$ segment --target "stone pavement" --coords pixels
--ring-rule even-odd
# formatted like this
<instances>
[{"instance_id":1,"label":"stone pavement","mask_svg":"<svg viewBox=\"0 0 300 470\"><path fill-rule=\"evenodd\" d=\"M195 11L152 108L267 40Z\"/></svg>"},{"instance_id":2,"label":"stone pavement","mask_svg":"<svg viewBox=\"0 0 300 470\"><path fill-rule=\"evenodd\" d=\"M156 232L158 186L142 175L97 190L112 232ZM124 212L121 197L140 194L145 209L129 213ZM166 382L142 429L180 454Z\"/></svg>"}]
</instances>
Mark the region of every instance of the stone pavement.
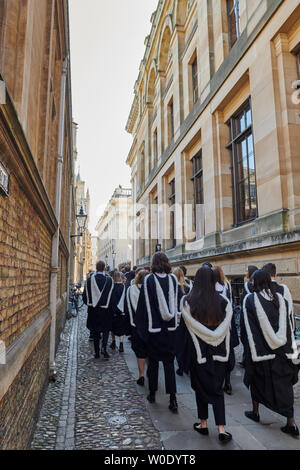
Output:
<instances>
[{"instance_id":1,"label":"stone pavement","mask_svg":"<svg viewBox=\"0 0 300 470\"><path fill-rule=\"evenodd\" d=\"M285 422L283 418L261 406L261 423L254 423L245 418L244 411L250 408L250 394L242 382L243 371L238 365L232 374L233 396L226 396L227 429L233 434L234 440L224 447L217 439L217 433L211 410L209 423L210 435L206 437L201 436L192 429L193 423L197 421L196 405L193 391L191 389L188 376L177 377L179 413L175 415L168 410L168 397L164 392L163 370L160 368L159 389L155 405L146 401L147 387L136 386L137 371L136 358L130 347L130 342L125 340L125 351L123 355L116 351L112 352L109 360L94 360L92 343L88 341L89 334L85 327L86 313L83 309L78 317L67 321L58 350L56 359L58 376L56 383L49 384L31 447L33 449L117 450L122 449L212 450L233 449L261 450L272 449L300 449L300 440L283 434L279 428ZM295 389L295 405L296 419L300 425L300 384ZM240 349L237 353L237 360L241 354Z\"/></svg>"},{"instance_id":2,"label":"stone pavement","mask_svg":"<svg viewBox=\"0 0 300 470\"><path fill-rule=\"evenodd\" d=\"M67 450L132 449L162 449L159 433L153 425L143 397L139 395L134 378L129 372L123 355L117 351L113 351L109 360L102 359L95 360L93 354L93 344L89 342L89 333L85 326L86 322L86 313L84 309L78 317L67 321L61 342L56 356L57 370L57 382L49 384L31 447L36 450L45 449Z\"/></svg>"}]
</instances>

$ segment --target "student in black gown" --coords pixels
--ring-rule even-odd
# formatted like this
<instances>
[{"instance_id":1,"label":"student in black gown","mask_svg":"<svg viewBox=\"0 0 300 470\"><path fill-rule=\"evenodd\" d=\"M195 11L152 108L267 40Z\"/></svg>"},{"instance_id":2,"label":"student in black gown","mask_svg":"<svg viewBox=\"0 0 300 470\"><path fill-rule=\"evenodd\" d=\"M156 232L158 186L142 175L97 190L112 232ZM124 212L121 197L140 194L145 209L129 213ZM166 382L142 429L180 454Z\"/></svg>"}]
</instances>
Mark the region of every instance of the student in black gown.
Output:
<instances>
[{"instance_id":1,"label":"student in black gown","mask_svg":"<svg viewBox=\"0 0 300 470\"><path fill-rule=\"evenodd\" d=\"M295 364L298 354L288 310L288 304L281 294L277 293L268 273L263 270L258 270L253 275L253 284L254 293L247 295L244 300L244 315L242 319L241 327L244 331L244 345L246 357L244 383L250 389L253 409L245 412L246 417L259 423L259 403L287 418L287 424L281 430L296 437L300 434L295 422L293 404L294 404L293 385L297 383L299 366Z\"/></svg>"},{"instance_id":2,"label":"student in black gown","mask_svg":"<svg viewBox=\"0 0 300 470\"><path fill-rule=\"evenodd\" d=\"M212 404L215 418L215 423L218 428L220 441L227 442L232 439L232 435L225 431L226 420L223 385L230 353L230 331L232 316L232 305L226 297L215 290L215 285L212 268L204 266L197 271L192 292L187 296L183 297L181 304L181 310L182 314L178 341L182 348L180 356L185 372L190 372L192 388L195 392L198 412L198 416L201 422L194 424L194 430L203 435L208 435L209 431L207 426L208 414L208 405Z\"/></svg>"},{"instance_id":3,"label":"student in black gown","mask_svg":"<svg viewBox=\"0 0 300 470\"><path fill-rule=\"evenodd\" d=\"M138 365L139 375L137 382L137 385L144 386L144 372L146 363L147 355L146 345L145 344L137 332L137 329L135 323L135 316L136 312L141 288L145 278L149 273L147 270L139 269L136 276L134 283L128 288L126 293L125 310L130 323L131 345L132 349L136 356Z\"/></svg>"},{"instance_id":4,"label":"student in black gown","mask_svg":"<svg viewBox=\"0 0 300 470\"><path fill-rule=\"evenodd\" d=\"M187 270L185 266L182 265L178 267L182 270L182 271L184 275L184 278L186 282L189 287L190 291L192 290L193 285L193 281L189 279L186 277L187 273Z\"/></svg>"},{"instance_id":5,"label":"student in black gown","mask_svg":"<svg viewBox=\"0 0 300 470\"><path fill-rule=\"evenodd\" d=\"M168 257L162 252L158 252L153 256L152 263L152 273L145 278L140 294L135 318L135 322L138 333L146 345L149 362L148 371L149 387L150 393L147 398L150 403L155 403L155 394L158 388L158 381L159 361L163 362L165 377L166 393L170 395L170 400L169 409L174 412L178 412L178 406L176 396L176 382L174 366L174 361L176 350L176 331L178 324L177 316L178 306L178 285L176 277L171 272L171 267L168 261Z\"/></svg>"},{"instance_id":6,"label":"student in black gown","mask_svg":"<svg viewBox=\"0 0 300 470\"><path fill-rule=\"evenodd\" d=\"M285 299L288 303L289 309L289 313L292 324L293 331L294 331L296 326L295 322L294 311L293 301L291 293L287 285L277 283L276 280L277 272L276 265L272 263L269 263L264 266L263 267L262 269L268 272L271 277L272 282L276 292L280 293Z\"/></svg>"},{"instance_id":7,"label":"student in black gown","mask_svg":"<svg viewBox=\"0 0 300 470\"><path fill-rule=\"evenodd\" d=\"M182 271L181 267L178 267L173 270L173 273L176 277L178 281L178 310L179 314L178 323L180 323L180 302L182 297L190 293L192 287L186 281L183 270ZM179 360L177 354L176 357L179 366L176 372L179 376L183 376L183 372L182 365Z\"/></svg>"},{"instance_id":8,"label":"student in black gown","mask_svg":"<svg viewBox=\"0 0 300 470\"><path fill-rule=\"evenodd\" d=\"M95 356L96 359L100 357L100 339L102 333L102 341L101 354L103 354L105 358L109 358L107 351L107 344L110 331L112 327L112 316L108 308L113 288L113 279L105 273L105 264L103 261L99 261L96 266L96 273L90 275L87 279L83 294L83 301L88 307L87 327L90 331L94 342Z\"/></svg>"},{"instance_id":9,"label":"student in black gown","mask_svg":"<svg viewBox=\"0 0 300 470\"><path fill-rule=\"evenodd\" d=\"M111 349L116 349L116 337L119 337L120 344L119 345L119 352L122 353L124 352L124 347L123 343L124 335L128 333L128 328L126 318L124 311L125 291L126 291L121 272L115 270L113 277L114 285L110 301L109 308L113 319L112 322L112 328L111 332L112 338Z\"/></svg>"},{"instance_id":10,"label":"student in black gown","mask_svg":"<svg viewBox=\"0 0 300 470\"><path fill-rule=\"evenodd\" d=\"M258 267L254 265L249 265L247 268L245 278L246 276L246 280L244 284L244 288L241 297L241 318L243 314L243 306L244 298L249 294L253 292L253 285L252 276L254 272L258 270ZM245 353L243 353L243 354L242 362L238 363L244 368L245 364ZM241 341L243 344L243 340L241 336ZM242 336L243 332L241 332Z\"/></svg>"},{"instance_id":11,"label":"student in black gown","mask_svg":"<svg viewBox=\"0 0 300 470\"><path fill-rule=\"evenodd\" d=\"M224 390L228 395L232 395L231 374L235 366L235 357L234 348L239 345L239 340L234 316L233 314L231 325L230 353L229 360L227 364L227 368L225 378ZM232 291L230 282L229 282L220 266L214 266L213 270L215 283L216 287L216 291L225 296L230 302L233 308Z\"/></svg>"}]
</instances>

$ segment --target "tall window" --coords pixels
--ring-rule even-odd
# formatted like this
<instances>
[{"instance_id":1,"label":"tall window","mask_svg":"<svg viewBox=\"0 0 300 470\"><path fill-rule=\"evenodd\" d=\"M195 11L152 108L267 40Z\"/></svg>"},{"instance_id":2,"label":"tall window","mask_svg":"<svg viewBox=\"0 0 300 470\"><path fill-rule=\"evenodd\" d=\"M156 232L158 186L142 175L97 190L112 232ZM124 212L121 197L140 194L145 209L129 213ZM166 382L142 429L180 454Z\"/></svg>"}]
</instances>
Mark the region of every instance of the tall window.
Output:
<instances>
[{"instance_id":1,"label":"tall window","mask_svg":"<svg viewBox=\"0 0 300 470\"><path fill-rule=\"evenodd\" d=\"M170 234L171 248L174 248L176 245L175 226L175 179L174 179L169 183L170 187L169 205L170 207L174 206L174 210L171 211L170 216Z\"/></svg>"},{"instance_id":2,"label":"tall window","mask_svg":"<svg viewBox=\"0 0 300 470\"><path fill-rule=\"evenodd\" d=\"M231 141L228 147L231 151L232 155L232 175L233 189L234 211L234 223L236 226L253 219L257 217L257 201L256 184L255 161L253 138L251 104L249 99L241 110L230 119L231 137Z\"/></svg>"},{"instance_id":3,"label":"tall window","mask_svg":"<svg viewBox=\"0 0 300 470\"><path fill-rule=\"evenodd\" d=\"M230 47L232 47L241 34L240 29L240 23L239 4L239 0L227 0L227 4L228 26L230 43Z\"/></svg>"},{"instance_id":4,"label":"tall window","mask_svg":"<svg viewBox=\"0 0 300 470\"><path fill-rule=\"evenodd\" d=\"M194 193L194 229L196 233L196 238L198 238L198 230L197 223L201 221L197 221L197 206L204 203L203 188L203 176L202 153L202 148L192 160L193 166L193 175L191 179L193 181Z\"/></svg>"},{"instance_id":5,"label":"tall window","mask_svg":"<svg viewBox=\"0 0 300 470\"><path fill-rule=\"evenodd\" d=\"M172 98L169 103L168 106L168 132L169 142L167 143L170 143L174 136L174 111L173 98Z\"/></svg>"},{"instance_id":6,"label":"tall window","mask_svg":"<svg viewBox=\"0 0 300 470\"><path fill-rule=\"evenodd\" d=\"M153 163L154 167L156 166L158 159L158 146L157 133L157 129L155 129L153 135Z\"/></svg>"},{"instance_id":7,"label":"tall window","mask_svg":"<svg viewBox=\"0 0 300 470\"><path fill-rule=\"evenodd\" d=\"M298 74L298 78L300 81L300 47L298 51L296 54L297 68Z\"/></svg>"},{"instance_id":8,"label":"tall window","mask_svg":"<svg viewBox=\"0 0 300 470\"><path fill-rule=\"evenodd\" d=\"M193 103L195 104L198 99L199 96L198 91L198 74L197 57L196 57L193 62L191 66L192 75L192 79L193 97Z\"/></svg>"}]
</instances>

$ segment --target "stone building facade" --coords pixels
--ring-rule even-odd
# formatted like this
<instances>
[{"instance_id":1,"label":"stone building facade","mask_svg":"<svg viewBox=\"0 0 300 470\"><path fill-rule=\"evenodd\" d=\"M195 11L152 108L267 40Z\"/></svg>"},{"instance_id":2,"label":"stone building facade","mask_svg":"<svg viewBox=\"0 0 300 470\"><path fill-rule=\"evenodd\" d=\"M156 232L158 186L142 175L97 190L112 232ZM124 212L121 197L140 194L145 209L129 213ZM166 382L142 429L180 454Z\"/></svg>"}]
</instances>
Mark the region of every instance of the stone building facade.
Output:
<instances>
[{"instance_id":1,"label":"stone building facade","mask_svg":"<svg viewBox=\"0 0 300 470\"><path fill-rule=\"evenodd\" d=\"M149 263L157 242L166 251L173 265L185 264L192 277L201 263L207 260L222 266L232 281L242 284L247 264L256 264L260 267L267 262L276 262L279 279L289 285L294 297L296 310L300 311L300 119L298 86L300 77L300 9L299 0L161 0L151 18L152 28L145 41L146 48L134 90L134 98L126 129L134 138L126 163L131 167L134 209L137 240L133 245L133 262L141 265Z\"/></svg>"},{"instance_id":2,"label":"stone building facade","mask_svg":"<svg viewBox=\"0 0 300 470\"><path fill-rule=\"evenodd\" d=\"M98 235L98 246L97 259L104 261L108 265L110 270L117 268L121 265L131 263L132 255L132 241L131 237L132 231L132 208L131 189L119 187L114 190L114 192L108 204L95 229Z\"/></svg>"},{"instance_id":3,"label":"stone building facade","mask_svg":"<svg viewBox=\"0 0 300 470\"><path fill-rule=\"evenodd\" d=\"M71 202L73 173L71 90L68 4L66 0L0 0L0 79L5 85L5 98L0 105L0 161L4 174L10 179L6 192L3 187L7 181L1 177L0 216L0 341L6 351L5 358L0 365L0 449L25 449L29 445L41 399L49 378L49 361L53 358L66 317L67 285L69 273L71 223L74 216ZM56 176L61 173L61 185Z\"/></svg>"},{"instance_id":4,"label":"stone building facade","mask_svg":"<svg viewBox=\"0 0 300 470\"><path fill-rule=\"evenodd\" d=\"M89 189L86 190L85 187L86 183L80 177L79 171L76 178L75 187L76 209L76 215L80 212L81 207L83 208L84 212L87 216L85 229L83 233L82 237L75 238L75 260L74 275L75 283L79 283L84 281L90 268L91 260L91 235L89 230L90 208L90 198ZM77 229L78 235L81 231L77 227L74 233L75 234Z\"/></svg>"}]
</instances>

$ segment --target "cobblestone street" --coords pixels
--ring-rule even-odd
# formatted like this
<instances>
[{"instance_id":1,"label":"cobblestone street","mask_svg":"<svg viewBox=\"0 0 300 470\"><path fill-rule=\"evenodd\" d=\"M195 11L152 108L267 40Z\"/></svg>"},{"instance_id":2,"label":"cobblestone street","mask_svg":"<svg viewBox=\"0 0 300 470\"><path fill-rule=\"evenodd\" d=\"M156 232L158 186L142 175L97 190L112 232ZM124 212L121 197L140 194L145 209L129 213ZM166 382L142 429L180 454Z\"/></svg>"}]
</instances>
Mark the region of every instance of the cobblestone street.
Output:
<instances>
[{"instance_id":1,"label":"cobblestone street","mask_svg":"<svg viewBox=\"0 0 300 470\"><path fill-rule=\"evenodd\" d=\"M152 423L144 398L138 394L134 378L129 371L124 358L118 351L110 352L111 356L109 360L95 360L93 354L93 343L88 342L89 333L85 326L86 322L86 314L84 309L78 317L67 321L56 358L57 366L57 382L49 384L31 448L36 449L79 450L91 449L95 450L104 449L161 449L160 435Z\"/></svg>"},{"instance_id":2,"label":"cobblestone street","mask_svg":"<svg viewBox=\"0 0 300 470\"><path fill-rule=\"evenodd\" d=\"M153 406L146 401L147 387L138 387L135 382L137 371L136 360L128 341L125 341L125 354L109 350L111 355L110 359L95 360L93 356L93 345L89 341L89 333L85 326L87 313L83 310L78 317L67 321L61 340L56 359L57 367L57 382L49 384L31 448L35 449L80 450L157 449L178 450L220 450L225 448L217 442L217 433L210 409L210 435L204 439L192 430L192 426L197 419L195 399L187 376L177 378L179 414L174 416L168 409L168 399L164 392L164 381L161 369L159 380L159 388L156 402ZM232 375L233 396L226 396L227 429L233 434L233 440L225 449L240 450L300 449L300 441L281 433L279 428L286 420L261 406L261 423L254 423L246 419L243 412L250 407L250 395L242 382L243 370L237 365ZM300 389L299 384L295 388L295 413L298 424L300 421ZM238 361L242 351L240 347L236 353Z\"/></svg>"}]
</instances>

